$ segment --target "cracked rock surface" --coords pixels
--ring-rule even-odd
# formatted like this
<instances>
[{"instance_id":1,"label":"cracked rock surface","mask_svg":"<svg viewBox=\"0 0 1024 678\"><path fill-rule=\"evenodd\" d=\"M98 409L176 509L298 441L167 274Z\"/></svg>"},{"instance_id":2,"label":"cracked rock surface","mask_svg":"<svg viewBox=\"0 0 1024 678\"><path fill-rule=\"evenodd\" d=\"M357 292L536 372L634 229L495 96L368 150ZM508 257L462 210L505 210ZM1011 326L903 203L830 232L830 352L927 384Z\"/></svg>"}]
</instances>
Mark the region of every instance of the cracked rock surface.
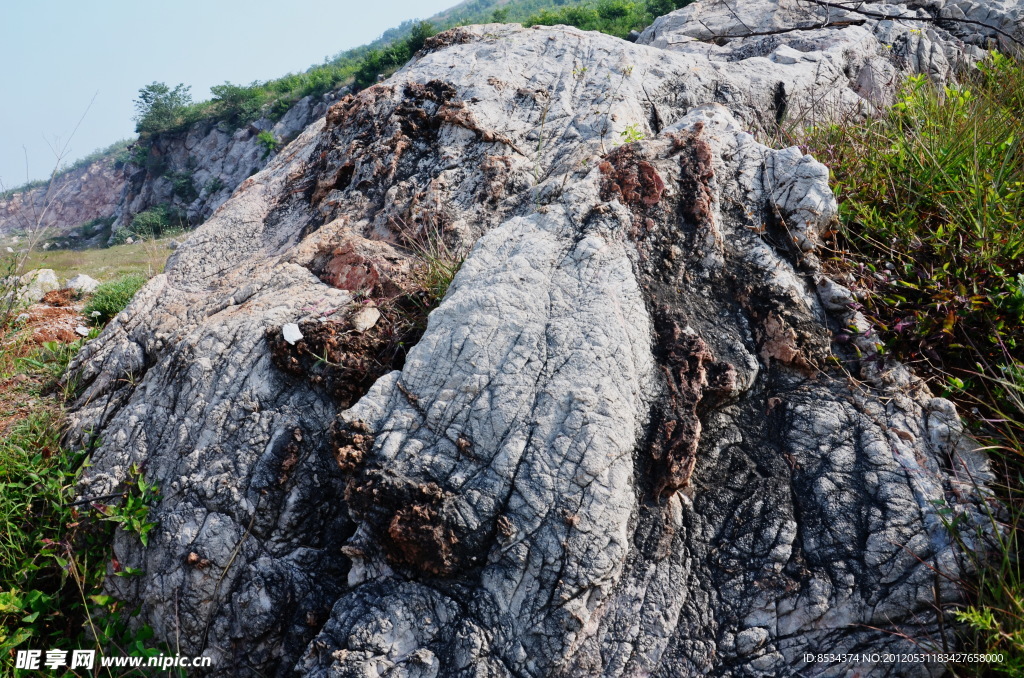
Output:
<instances>
[{"instance_id":1,"label":"cracked rock surface","mask_svg":"<svg viewBox=\"0 0 1024 678\"><path fill-rule=\"evenodd\" d=\"M80 490L84 497L116 492L136 463L162 490L148 547L120 531L114 545L120 563L145 571L140 578L108 578L110 592L141 607L139 619L183 653L210 655L214 674L340 676L698 676L938 674L934 664L809 667L804 652L912 651L953 641L934 609L962 595L934 570L960 575L959 558L935 508L942 503L970 517L978 508L968 475L984 475L984 460L971 451L952 403L936 398L904 368L881 359L867 330L852 344L833 344L831 333L865 321L843 301L850 293L822 274L815 248L837 217L826 168L794 148L773 151L751 136L789 118L871 113L897 88L899 75L922 70L941 81L985 36L968 28L876 19L709 44L699 30L732 31L717 2L702 0L657 22L634 44L568 27L470 26L442 33L393 78L339 101L217 211L72 366L85 388L72 415L71 439L95 448ZM466 255L459 272L408 353L391 349L409 307L394 301L414 285L420 243L435 238ZM790 16L766 2L744 4L741 23L762 30ZM993 17L1015 16L1018 5L992 3Z\"/></svg>"}]
</instances>

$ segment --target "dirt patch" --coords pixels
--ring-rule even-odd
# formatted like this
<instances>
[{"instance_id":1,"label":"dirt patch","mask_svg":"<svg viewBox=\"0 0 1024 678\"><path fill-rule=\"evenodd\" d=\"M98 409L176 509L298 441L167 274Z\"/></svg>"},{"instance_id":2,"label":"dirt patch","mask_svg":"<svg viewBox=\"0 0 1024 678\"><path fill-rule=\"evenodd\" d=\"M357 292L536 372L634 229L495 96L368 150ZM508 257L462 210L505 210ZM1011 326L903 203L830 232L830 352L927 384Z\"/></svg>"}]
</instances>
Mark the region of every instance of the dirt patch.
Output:
<instances>
[{"instance_id":1,"label":"dirt patch","mask_svg":"<svg viewBox=\"0 0 1024 678\"><path fill-rule=\"evenodd\" d=\"M33 357L46 342L71 343L83 338L73 330L86 322L76 306L58 308L37 304L26 308L27 318L4 331L0 331L0 435L4 435L10 426L39 411L43 396L54 388L54 376L45 370L33 368L33 362L21 360Z\"/></svg>"},{"instance_id":2,"label":"dirt patch","mask_svg":"<svg viewBox=\"0 0 1024 678\"><path fill-rule=\"evenodd\" d=\"M386 372L400 367L404 362L404 347L396 336L396 324L394 318L383 315L374 326L360 333L352 323L352 318L363 306L357 305L342 318L310 321L298 324L303 338L292 344L285 341L281 327L270 327L266 333L273 363L283 372L303 379L317 387L324 389L344 408L350 407Z\"/></svg>"},{"instance_id":3,"label":"dirt patch","mask_svg":"<svg viewBox=\"0 0 1024 678\"><path fill-rule=\"evenodd\" d=\"M493 205L497 205L505 196L507 192L507 188L513 165L512 157L507 155L488 155L480 165L485 179L478 198L481 202L486 201Z\"/></svg>"},{"instance_id":4,"label":"dirt patch","mask_svg":"<svg viewBox=\"0 0 1024 678\"><path fill-rule=\"evenodd\" d=\"M316 180L309 197L314 205L323 205L332 191L352 188L372 194L380 203L392 182L400 179L399 168L408 152L420 141L423 154L430 147L446 118L458 119L459 106L453 106L442 116L441 110L456 97L457 91L453 85L440 80L432 80L426 83L408 83L402 91L403 98L395 101L395 88L384 85L374 85L356 95L348 95L329 109L327 116L327 139L321 143L317 161L311 170Z\"/></svg>"},{"instance_id":5,"label":"dirt patch","mask_svg":"<svg viewBox=\"0 0 1024 678\"><path fill-rule=\"evenodd\" d=\"M449 576L461 566L462 559L457 551L460 542L452 521L448 517L448 507L453 496L432 482L415 485L390 476L385 470L371 469L355 473L351 476L346 489L345 499L354 512L371 526L383 553L391 564L438 576Z\"/></svg>"},{"instance_id":6,"label":"dirt patch","mask_svg":"<svg viewBox=\"0 0 1024 678\"><path fill-rule=\"evenodd\" d=\"M41 303L53 307L66 307L74 305L74 299L75 291L70 288L49 291L41 298Z\"/></svg>"},{"instance_id":7,"label":"dirt patch","mask_svg":"<svg viewBox=\"0 0 1024 678\"><path fill-rule=\"evenodd\" d=\"M767 364L774 362L792 367L811 375L821 369L831 352L831 336L828 330L816 322L803 304L796 300L776 295L770 288L740 282L739 270L733 282L741 305L751 318L759 354Z\"/></svg>"},{"instance_id":8,"label":"dirt patch","mask_svg":"<svg viewBox=\"0 0 1024 678\"><path fill-rule=\"evenodd\" d=\"M477 38L473 33L461 27L456 27L441 32L426 39L423 47L418 53L418 57L431 52L455 45L468 43L473 41Z\"/></svg>"},{"instance_id":9,"label":"dirt patch","mask_svg":"<svg viewBox=\"0 0 1024 678\"><path fill-rule=\"evenodd\" d=\"M664 181L651 163L643 159L632 144L627 144L609 153L599 167L602 174L601 199L607 201L617 198L639 217L650 216L651 209L660 203L665 189Z\"/></svg>"},{"instance_id":10,"label":"dirt patch","mask_svg":"<svg viewBox=\"0 0 1024 678\"><path fill-rule=\"evenodd\" d=\"M75 332L77 328L87 324L86 318L74 307L56 307L36 305L28 309L29 318L26 323L26 327L31 333L31 341L38 345L51 341L58 341L64 343L69 343L83 338Z\"/></svg>"},{"instance_id":11,"label":"dirt patch","mask_svg":"<svg viewBox=\"0 0 1024 678\"><path fill-rule=\"evenodd\" d=\"M696 225L714 229L712 208L713 198L710 182L714 176L711 147L702 135L704 127L703 122L697 122L692 130L672 136L672 154L679 153L680 176L679 180L680 196L680 207L684 216Z\"/></svg>"},{"instance_id":12,"label":"dirt patch","mask_svg":"<svg viewBox=\"0 0 1024 678\"><path fill-rule=\"evenodd\" d=\"M361 467L364 461L371 450L375 441L375 437L369 433L366 424L360 420L349 423L338 421L332 429L332 447L335 458L341 470L346 473L352 473Z\"/></svg>"}]
</instances>

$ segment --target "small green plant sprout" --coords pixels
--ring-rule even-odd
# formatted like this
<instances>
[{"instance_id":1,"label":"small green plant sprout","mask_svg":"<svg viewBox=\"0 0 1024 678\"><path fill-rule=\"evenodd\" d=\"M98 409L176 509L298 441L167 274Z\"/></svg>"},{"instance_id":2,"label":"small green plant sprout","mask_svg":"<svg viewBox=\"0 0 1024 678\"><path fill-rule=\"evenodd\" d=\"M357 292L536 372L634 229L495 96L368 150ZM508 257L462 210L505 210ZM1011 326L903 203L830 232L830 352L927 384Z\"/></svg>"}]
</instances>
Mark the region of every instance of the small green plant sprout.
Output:
<instances>
[{"instance_id":1,"label":"small green plant sprout","mask_svg":"<svg viewBox=\"0 0 1024 678\"><path fill-rule=\"evenodd\" d=\"M582 79L586 74L589 68L585 66L581 66L573 69L573 76L578 79Z\"/></svg>"},{"instance_id":2,"label":"small green plant sprout","mask_svg":"<svg viewBox=\"0 0 1024 678\"><path fill-rule=\"evenodd\" d=\"M257 136L257 140L264 146L264 158L277 151L280 145L280 141L276 139L272 132L268 131L262 131Z\"/></svg>"},{"instance_id":3,"label":"small green plant sprout","mask_svg":"<svg viewBox=\"0 0 1024 678\"><path fill-rule=\"evenodd\" d=\"M631 123L620 133L621 143L625 144L637 142L645 140L646 136L635 123Z\"/></svg>"},{"instance_id":4,"label":"small green plant sprout","mask_svg":"<svg viewBox=\"0 0 1024 678\"><path fill-rule=\"evenodd\" d=\"M634 66L632 65L628 65L623 69L623 73L624 77L629 77L633 74Z\"/></svg>"},{"instance_id":5,"label":"small green plant sprout","mask_svg":"<svg viewBox=\"0 0 1024 678\"><path fill-rule=\"evenodd\" d=\"M148 483L140 470L136 465L131 465L123 500L120 506L107 505L99 509L103 516L103 520L119 524L126 531L138 535L143 545L148 545L148 534L157 523L149 520L149 513L152 506L159 497L158 487L153 483Z\"/></svg>"}]
</instances>

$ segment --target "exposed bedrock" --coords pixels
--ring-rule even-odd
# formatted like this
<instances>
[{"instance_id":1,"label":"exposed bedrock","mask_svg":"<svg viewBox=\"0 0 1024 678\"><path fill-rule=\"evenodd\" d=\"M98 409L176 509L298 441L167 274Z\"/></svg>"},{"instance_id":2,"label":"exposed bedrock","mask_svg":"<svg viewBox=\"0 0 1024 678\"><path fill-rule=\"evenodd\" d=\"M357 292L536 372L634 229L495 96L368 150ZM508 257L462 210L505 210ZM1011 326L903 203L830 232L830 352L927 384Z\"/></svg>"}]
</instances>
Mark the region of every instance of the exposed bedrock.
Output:
<instances>
[{"instance_id":1,"label":"exposed bedrock","mask_svg":"<svg viewBox=\"0 0 1024 678\"><path fill-rule=\"evenodd\" d=\"M936 572L963 574L937 505L978 518L970 477L984 477L984 462L965 441L956 411L900 366L880 359L865 320L844 302L849 292L823 275L815 251L837 215L826 168L796 149L770 150L749 133L769 130L787 115L862 115L875 109L857 83L872 59L885 59L896 75L920 69L944 79L966 44L940 26L877 20L783 34L773 52L744 55L740 38L732 61L566 29L490 25L448 31L390 80L341 100L226 202L73 365L85 389L74 410L71 439L96 448L80 489L84 497L116 492L137 463L162 489L148 548L124 532L115 539L118 561L145 571L140 578L109 578L110 592L142 607L139 619L186 654L209 654L218 674L327 676L812 675L803 652L909 651L954 640L935 610L961 594ZM418 243L439 238L469 253L413 349L398 340L412 310L398 301L415 282ZM848 48L802 52L819 57L812 68L782 48L811 34ZM931 41L930 62L905 60L886 46L913 35ZM875 674L928 675L937 664L850 666ZM861 333L853 343L834 344L831 333L852 325Z\"/></svg>"}]
</instances>

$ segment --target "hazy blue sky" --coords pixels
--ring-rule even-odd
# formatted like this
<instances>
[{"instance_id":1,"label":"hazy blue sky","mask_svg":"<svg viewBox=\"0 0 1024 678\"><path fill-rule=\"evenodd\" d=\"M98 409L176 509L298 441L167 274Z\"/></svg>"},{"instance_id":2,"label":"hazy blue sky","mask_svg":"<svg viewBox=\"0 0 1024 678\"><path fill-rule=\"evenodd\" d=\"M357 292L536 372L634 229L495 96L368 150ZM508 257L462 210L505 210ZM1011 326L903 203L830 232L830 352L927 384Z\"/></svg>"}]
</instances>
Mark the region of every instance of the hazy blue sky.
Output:
<instances>
[{"instance_id":1,"label":"hazy blue sky","mask_svg":"<svg viewBox=\"0 0 1024 678\"><path fill-rule=\"evenodd\" d=\"M95 93L95 100L70 143L68 161L133 134L133 101L140 87L154 81L190 84L193 100L209 99L209 87L227 81L245 84L303 70L345 49L365 43L406 19L427 17L456 4L459 0L378 0L365 2L318 0L175 0L168 2L113 0L48 0L0 0L0 180L8 188L26 181L24 146L28 154L29 178L34 179L48 175L55 161L46 141L66 140Z\"/></svg>"}]
</instances>

